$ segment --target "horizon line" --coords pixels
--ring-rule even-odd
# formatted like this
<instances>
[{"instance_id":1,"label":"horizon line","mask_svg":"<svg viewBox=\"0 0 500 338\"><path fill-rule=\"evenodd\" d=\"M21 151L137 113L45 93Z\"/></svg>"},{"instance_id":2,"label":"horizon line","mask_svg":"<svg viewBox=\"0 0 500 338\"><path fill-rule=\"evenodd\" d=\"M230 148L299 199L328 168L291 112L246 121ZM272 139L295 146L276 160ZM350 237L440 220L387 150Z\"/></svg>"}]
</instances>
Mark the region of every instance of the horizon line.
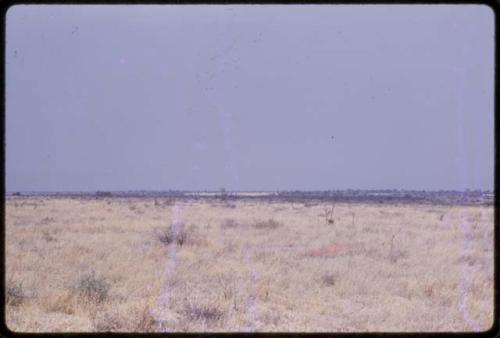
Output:
<instances>
[{"instance_id":1,"label":"horizon line","mask_svg":"<svg viewBox=\"0 0 500 338\"><path fill-rule=\"evenodd\" d=\"M116 193L139 192L173 192L171 191L180 192L212 192L216 193L225 192L267 192L271 193L278 192L328 192L361 191L390 191L423 192L478 192L476 191L485 192L494 192L494 189L467 188L465 189L407 189L385 188L370 189L356 188L348 188L344 189L286 189L264 190L241 190L237 189L233 190L229 189L166 189L162 190L142 189L120 190L109 190L105 189L89 190L15 190L5 191L5 194L22 193L86 193L107 192Z\"/></svg>"}]
</instances>

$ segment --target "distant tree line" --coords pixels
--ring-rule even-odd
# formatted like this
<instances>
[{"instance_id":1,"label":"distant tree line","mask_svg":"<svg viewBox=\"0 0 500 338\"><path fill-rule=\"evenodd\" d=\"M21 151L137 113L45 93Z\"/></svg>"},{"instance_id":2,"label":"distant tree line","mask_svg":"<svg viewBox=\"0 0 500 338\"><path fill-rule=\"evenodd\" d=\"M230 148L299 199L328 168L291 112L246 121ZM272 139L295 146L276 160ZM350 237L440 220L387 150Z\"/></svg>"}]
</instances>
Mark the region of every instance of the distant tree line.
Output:
<instances>
[{"instance_id":1,"label":"distant tree line","mask_svg":"<svg viewBox=\"0 0 500 338\"><path fill-rule=\"evenodd\" d=\"M96 197L102 198L105 197L112 197L112 193L107 191L97 191L96 193Z\"/></svg>"}]
</instances>

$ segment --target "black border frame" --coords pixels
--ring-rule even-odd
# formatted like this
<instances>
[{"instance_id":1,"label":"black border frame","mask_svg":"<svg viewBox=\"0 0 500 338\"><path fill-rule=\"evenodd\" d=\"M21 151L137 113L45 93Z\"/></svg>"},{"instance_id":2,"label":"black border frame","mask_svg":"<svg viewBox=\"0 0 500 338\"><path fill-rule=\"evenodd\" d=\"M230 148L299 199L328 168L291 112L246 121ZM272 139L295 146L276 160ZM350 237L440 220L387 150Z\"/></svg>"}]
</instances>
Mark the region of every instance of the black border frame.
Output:
<instances>
[{"instance_id":1,"label":"black border frame","mask_svg":"<svg viewBox=\"0 0 500 338\"><path fill-rule=\"evenodd\" d=\"M498 165L498 152L497 148L499 124L498 113L498 101L500 90L498 83L499 75L498 59L500 48L498 43L500 0L492 0L474 1L458 0L452 1L446 0L424 1L399 0L371 1L321 1L317 0L308 2L304 1L283 0L279 1L193 1L166 1L154 0L144 1L134 0L122 1L116 0L50 1L30 0L18 1L8 0L0 3L1 17L2 21L0 25L0 38L3 46L0 61L0 77L3 82L3 91L0 103L0 109L3 115L0 121L0 130L2 135L3 145L1 153L2 174L0 178L3 202L0 207L2 226L0 226L0 266L1 270L0 287L0 336L11 337L62 337L66 336L83 337L98 337L102 336L115 337L156 337L160 336L179 337L194 337L233 336L245 337L252 336L289 337L324 337L328 336L341 337L358 337L362 336L379 337L398 337L402 336L415 337L455 337L459 336L500 337L500 324L498 278L499 264L498 239L500 234L498 222L499 218L499 212L497 195L498 187L497 173ZM283 4L305 5L318 4L343 5L410 5L414 4L423 5L487 5L494 14L494 51L495 55L494 76L494 133L495 137L494 156L494 298L493 326L487 331L479 332L389 332L309 333L293 332L271 333L260 332L244 333L235 332L195 333L112 333L102 332L40 333L20 333L11 331L6 325L5 310L5 205L6 198L5 173L5 104L6 98L5 83L6 24L7 12L10 7L17 5L99 5L179 5L240 4L250 5Z\"/></svg>"}]
</instances>

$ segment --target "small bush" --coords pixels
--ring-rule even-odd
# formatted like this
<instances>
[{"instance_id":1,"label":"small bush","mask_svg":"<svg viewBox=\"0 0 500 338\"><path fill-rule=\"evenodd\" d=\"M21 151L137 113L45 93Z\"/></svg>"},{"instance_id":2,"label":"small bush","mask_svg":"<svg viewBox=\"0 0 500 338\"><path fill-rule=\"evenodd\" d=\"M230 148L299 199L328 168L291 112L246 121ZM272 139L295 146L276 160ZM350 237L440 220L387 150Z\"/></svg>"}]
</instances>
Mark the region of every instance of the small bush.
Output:
<instances>
[{"instance_id":1,"label":"small bush","mask_svg":"<svg viewBox=\"0 0 500 338\"><path fill-rule=\"evenodd\" d=\"M157 230L156 229L155 234L158 240L162 243L167 245L172 243L174 240L174 238L173 231L169 228L162 230Z\"/></svg>"},{"instance_id":2,"label":"small bush","mask_svg":"<svg viewBox=\"0 0 500 338\"><path fill-rule=\"evenodd\" d=\"M135 331L140 332L154 332L158 326L158 322L157 321L151 313L150 308L146 306L139 315L139 319L136 325L135 330Z\"/></svg>"},{"instance_id":3,"label":"small bush","mask_svg":"<svg viewBox=\"0 0 500 338\"><path fill-rule=\"evenodd\" d=\"M457 263L462 264L466 263L467 265L472 266L476 264L477 262L477 258L471 255L461 255L456 261Z\"/></svg>"},{"instance_id":4,"label":"small bush","mask_svg":"<svg viewBox=\"0 0 500 338\"><path fill-rule=\"evenodd\" d=\"M116 315L107 313L105 313L94 317L92 321L93 326L95 331L102 332L110 332L123 330L125 324L123 319Z\"/></svg>"},{"instance_id":5,"label":"small bush","mask_svg":"<svg viewBox=\"0 0 500 338\"><path fill-rule=\"evenodd\" d=\"M213 323L223 318L223 312L214 306L206 305L196 306L189 304L191 305L186 306L184 312L186 317L190 320L199 320L204 321L207 323Z\"/></svg>"},{"instance_id":6,"label":"small bush","mask_svg":"<svg viewBox=\"0 0 500 338\"><path fill-rule=\"evenodd\" d=\"M129 205L129 210L139 215L144 214L144 210L143 210L139 207L135 205Z\"/></svg>"},{"instance_id":7,"label":"small bush","mask_svg":"<svg viewBox=\"0 0 500 338\"><path fill-rule=\"evenodd\" d=\"M46 217L42 219L40 223L43 225L45 225L55 222L55 219L51 217Z\"/></svg>"},{"instance_id":8,"label":"small bush","mask_svg":"<svg viewBox=\"0 0 500 338\"><path fill-rule=\"evenodd\" d=\"M328 224L333 224L335 223L334 218L334 213L335 209L334 208L335 206L333 205L330 207L325 206L323 215L325 218L325 223Z\"/></svg>"},{"instance_id":9,"label":"small bush","mask_svg":"<svg viewBox=\"0 0 500 338\"><path fill-rule=\"evenodd\" d=\"M48 312L57 312L66 314L70 315L74 314L76 306L77 306L76 302L77 300L74 294L70 292L67 292L50 299L50 302L47 307Z\"/></svg>"},{"instance_id":10,"label":"small bush","mask_svg":"<svg viewBox=\"0 0 500 338\"><path fill-rule=\"evenodd\" d=\"M395 239L401 230L400 228L397 232L392 235L390 242L390 249L388 257L390 262L392 263L396 263L400 258L403 258L407 256L406 252L402 251L403 250L398 249L394 242Z\"/></svg>"},{"instance_id":11,"label":"small bush","mask_svg":"<svg viewBox=\"0 0 500 338\"><path fill-rule=\"evenodd\" d=\"M26 295L22 286L22 283L17 283L15 284L11 282L7 285L6 290L6 305L9 306L15 306L15 307L19 306L25 301L26 297Z\"/></svg>"},{"instance_id":12,"label":"small bush","mask_svg":"<svg viewBox=\"0 0 500 338\"><path fill-rule=\"evenodd\" d=\"M107 299L110 286L104 277L100 277L96 276L94 271L89 272L91 273L86 273L81 276L78 281L76 287L77 292L79 296L96 303L102 303Z\"/></svg>"},{"instance_id":13,"label":"small bush","mask_svg":"<svg viewBox=\"0 0 500 338\"><path fill-rule=\"evenodd\" d=\"M326 286L334 286L336 282L337 278L335 275L329 274L325 274L327 275L323 275L321 279L323 285Z\"/></svg>"},{"instance_id":14,"label":"small bush","mask_svg":"<svg viewBox=\"0 0 500 338\"><path fill-rule=\"evenodd\" d=\"M159 230L158 228L156 231L156 236L159 241L164 244L167 245L175 243L181 246L186 244L188 237L187 232L183 223L180 223L175 226L169 227L168 228ZM171 228L175 227L175 229Z\"/></svg>"},{"instance_id":15,"label":"small bush","mask_svg":"<svg viewBox=\"0 0 500 338\"><path fill-rule=\"evenodd\" d=\"M221 225L222 228L235 228L239 226L240 225L236 220L229 218L230 219L225 219Z\"/></svg>"},{"instance_id":16,"label":"small bush","mask_svg":"<svg viewBox=\"0 0 500 338\"><path fill-rule=\"evenodd\" d=\"M397 262L399 259L407 257L407 253L404 251L397 249L391 249L391 250L388 257L390 262L393 263L397 263Z\"/></svg>"},{"instance_id":17,"label":"small bush","mask_svg":"<svg viewBox=\"0 0 500 338\"><path fill-rule=\"evenodd\" d=\"M260 221L254 224L253 226L258 229L274 229L278 228L282 226L282 223L274 220L275 219L270 219L266 221Z\"/></svg>"},{"instance_id":18,"label":"small bush","mask_svg":"<svg viewBox=\"0 0 500 338\"><path fill-rule=\"evenodd\" d=\"M47 242L51 242L56 240L57 239L48 232L49 231L43 230L42 233L42 238Z\"/></svg>"},{"instance_id":19,"label":"small bush","mask_svg":"<svg viewBox=\"0 0 500 338\"><path fill-rule=\"evenodd\" d=\"M164 206L173 206L175 203L175 199L173 198L167 198L163 203Z\"/></svg>"},{"instance_id":20,"label":"small bush","mask_svg":"<svg viewBox=\"0 0 500 338\"><path fill-rule=\"evenodd\" d=\"M432 297L432 296L434 293L434 289L432 285L428 285L424 287L424 295L427 297Z\"/></svg>"}]
</instances>

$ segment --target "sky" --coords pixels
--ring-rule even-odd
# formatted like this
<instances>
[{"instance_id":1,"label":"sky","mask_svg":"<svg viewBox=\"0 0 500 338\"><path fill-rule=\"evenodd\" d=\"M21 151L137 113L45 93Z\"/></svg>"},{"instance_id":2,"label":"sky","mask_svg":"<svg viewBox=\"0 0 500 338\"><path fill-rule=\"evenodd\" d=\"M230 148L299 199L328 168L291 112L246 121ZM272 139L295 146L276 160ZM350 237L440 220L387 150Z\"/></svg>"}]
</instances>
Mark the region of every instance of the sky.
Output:
<instances>
[{"instance_id":1,"label":"sky","mask_svg":"<svg viewBox=\"0 0 500 338\"><path fill-rule=\"evenodd\" d=\"M494 12L483 5L65 5L17 5L8 9L6 24L6 191L185 190L310 190L365 189L452 190L476 189L493 190L494 156Z\"/></svg>"}]
</instances>

